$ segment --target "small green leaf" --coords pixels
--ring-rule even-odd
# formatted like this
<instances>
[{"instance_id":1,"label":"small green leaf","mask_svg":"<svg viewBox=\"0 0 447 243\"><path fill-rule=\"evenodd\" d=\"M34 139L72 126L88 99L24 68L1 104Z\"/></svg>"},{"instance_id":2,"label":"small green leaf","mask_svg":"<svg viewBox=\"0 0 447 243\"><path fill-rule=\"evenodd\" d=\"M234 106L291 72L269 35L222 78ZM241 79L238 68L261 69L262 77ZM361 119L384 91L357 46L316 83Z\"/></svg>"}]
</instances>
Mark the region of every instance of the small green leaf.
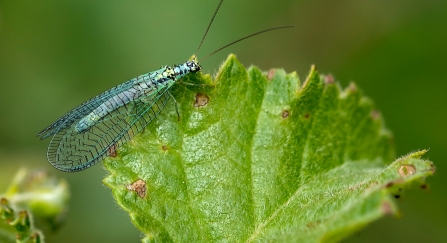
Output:
<instances>
[{"instance_id":1,"label":"small green leaf","mask_svg":"<svg viewBox=\"0 0 447 243\"><path fill-rule=\"evenodd\" d=\"M421 182L424 177L435 172L432 163L419 158L425 151L414 153L395 161L390 132L385 129L379 112L374 110L372 102L363 96L353 84L343 91L331 76L321 77L313 66L306 81L302 84L295 73L287 74L281 70L271 70L267 75L253 66L247 70L231 54L213 81L208 75L190 74L185 82L211 84L203 87L194 87L178 84L171 91L179 104L180 122L175 111L174 102L170 102L157 119L147 126L143 134L137 135L112 158L107 158L104 163L111 174L103 181L111 189L118 204L128 211L134 224L146 235L144 242L337 242L374 220L388 214L395 214L397 209L393 198L405 186L413 181Z\"/></svg>"},{"instance_id":2,"label":"small green leaf","mask_svg":"<svg viewBox=\"0 0 447 243\"><path fill-rule=\"evenodd\" d=\"M67 207L69 195L68 185L66 181L50 175L43 171L36 170L32 171L23 168L18 171L13 180L6 193L0 195L0 242L33 243L43 243L44 241L42 232L36 227L53 230L59 226L64 217Z\"/></svg>"}]
</instances>

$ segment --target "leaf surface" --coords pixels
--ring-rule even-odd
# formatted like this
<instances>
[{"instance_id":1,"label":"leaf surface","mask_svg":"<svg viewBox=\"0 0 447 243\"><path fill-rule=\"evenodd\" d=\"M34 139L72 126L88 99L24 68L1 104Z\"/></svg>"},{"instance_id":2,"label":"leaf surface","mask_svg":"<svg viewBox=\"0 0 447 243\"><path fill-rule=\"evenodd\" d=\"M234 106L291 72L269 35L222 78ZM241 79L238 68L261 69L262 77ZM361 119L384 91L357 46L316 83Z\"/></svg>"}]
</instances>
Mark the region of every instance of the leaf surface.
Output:
<instances>
[{"instance_id":1,"label":"leaf surface","mask_svg":"<svg viewBox=\"0 0 447 243\"><path fill-rule=\"evenodd\" d=\"M104 179L104 183L111 188L117 203L129 213L133 223L146 235L143 242L337 242L374 220L397 211L393 197L402 188L413 181L421 182L424 177L435 172L432 163L419 158L426 151L416 152L395 161L391 134L384 127L382 118L369 99L364 97L353 83L343 91L331 76L320 76L313 66L304 84L300 82L296 73L286 74L282 69L264 73L254 66L246 70L231 54L219 71L214 81L208 75L196 74L187 76L185 82L211 84L203 87L175 85L171 92L179 104L180 122L175 111L174 102L170 102L155 120L117 152L116 157L107 158L103 164L111 174Z\"/></svg>"}]
</instances>

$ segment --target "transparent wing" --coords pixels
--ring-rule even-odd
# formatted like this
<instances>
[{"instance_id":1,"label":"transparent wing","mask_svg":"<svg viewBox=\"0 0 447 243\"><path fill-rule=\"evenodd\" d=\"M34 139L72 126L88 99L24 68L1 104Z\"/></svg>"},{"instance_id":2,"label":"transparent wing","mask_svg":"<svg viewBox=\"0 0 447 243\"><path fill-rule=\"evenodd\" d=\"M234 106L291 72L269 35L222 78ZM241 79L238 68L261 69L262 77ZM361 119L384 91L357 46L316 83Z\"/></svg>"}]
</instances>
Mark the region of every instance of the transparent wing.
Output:
<instances>
[{"instance_id":1,"label":"transparent wing","mask_svg":"<svg viewBox=\"0 0 447 243\"><path fill-rule=\"evenodd\" d=\"M66 119L66 123L60 124L52 139L48 148L47 157L50 163L56 168L62 171L71 172L80 171L89 168L110 154L114 153L114 151L129 140L138 133L158 115L170 98L170 94L166 91L172 86L166 86L166 87L147 96L144 101L133 101L112 111L87 130L80 133L75 130L75 126L83 116L75 114Z\"/></svg>"},{"instance_id":2,"label":"transparent wing","mask_svg":"<svg viewBox=\"0 0 447 243\"><path fill-rule=\"evenodd\" d=\"M135 78L112 88L94 97L68 112L63 116L58 119L48 127L41 131L37 136L42 136L41 139L44 139L70 126L74 122L90 113L95 109L101 104L115 95L129 89L135 84L139 82L147 76L151 76L151 73L147 73Z\"/></svg>"}]
</instances>

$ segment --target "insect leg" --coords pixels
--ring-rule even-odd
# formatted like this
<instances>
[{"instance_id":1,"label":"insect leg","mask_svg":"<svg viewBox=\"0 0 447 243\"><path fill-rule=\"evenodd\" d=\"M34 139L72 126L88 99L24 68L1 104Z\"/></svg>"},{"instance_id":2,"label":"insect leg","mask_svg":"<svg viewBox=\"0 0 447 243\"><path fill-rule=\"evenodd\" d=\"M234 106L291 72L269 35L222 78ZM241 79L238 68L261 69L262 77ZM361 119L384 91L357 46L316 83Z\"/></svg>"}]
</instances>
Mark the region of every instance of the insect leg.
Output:
<instances>
[{"instance_id":1,"label":"insect leg","mask_svg":"<svg viewBox=\"0 0 447 243\"><path fill-rule=\"evenodd\" d=\"M192 83L181 81L181 83L188 86L203 87L207 86L214 87L214 85L206 84L198 84Z\"/></svg>"},{"instance_id":2,"label":"insect leg","mask_svg":"<svg viewBox=\"0 0 447 243\"><path fill-rule=\"evenodd\" d=\"M178 121L180 121L180 117L178 108L178 104L174 96L168 91L166 91L171 97L173 99L175 106L176 112L178 116Z\"/></svg>"}]
</instances>

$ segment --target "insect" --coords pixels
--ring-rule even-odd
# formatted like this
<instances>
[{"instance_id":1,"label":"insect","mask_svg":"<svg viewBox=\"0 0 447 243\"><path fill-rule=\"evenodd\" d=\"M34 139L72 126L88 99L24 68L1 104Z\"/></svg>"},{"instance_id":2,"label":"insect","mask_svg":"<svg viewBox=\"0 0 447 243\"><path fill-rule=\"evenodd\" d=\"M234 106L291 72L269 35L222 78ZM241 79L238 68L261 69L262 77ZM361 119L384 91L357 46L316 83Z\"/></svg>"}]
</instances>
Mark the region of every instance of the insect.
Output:
<instances>
[{"instance_id":1,"label":"insect","mask_svg":"<svg viewBox=\"0 0 447 243\"><path fill-rule=\"evenodd\" d=\"M158 70L141 75L106 91L94 97L68 112L38 134L43 139L52 136L47 152L47 159L56 169L67 172L76 172L89 168L116 151L122 145L128 141L156 118L172 96L169 91L172 86L187 74L201 71L202 69L196 57L216 15L223 1L221 0L218 5L195 54L193 59L179 65L165 66ZM208 55L204 59L225 48L247 38L269 31L294 26L281 26L260 31L234 41L220 48ZM178 110L176 105L177 115Z\"/></svg>"}]
</instances>

